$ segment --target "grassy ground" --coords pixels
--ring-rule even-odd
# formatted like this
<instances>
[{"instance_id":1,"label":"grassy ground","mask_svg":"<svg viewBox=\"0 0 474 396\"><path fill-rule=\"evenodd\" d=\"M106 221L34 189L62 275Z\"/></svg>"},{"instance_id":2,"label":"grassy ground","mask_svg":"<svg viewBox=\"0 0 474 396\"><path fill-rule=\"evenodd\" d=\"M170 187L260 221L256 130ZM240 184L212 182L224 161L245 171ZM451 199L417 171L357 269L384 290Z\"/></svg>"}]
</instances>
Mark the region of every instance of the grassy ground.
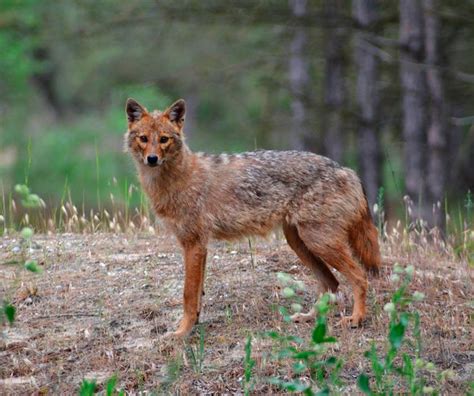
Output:
<instances>
[{"instance_id":1,"label":"grassy ground","mask_svg":"<svg viewBox=\"0 0 474 396\"><path fill-rule=\"evenodd\" d=\"M285 303L275 274L281 270L304 282L307 287L301 295L308 309L317 294L318 284L279 237L273 237L250 246L247 240L237 243L212 243L208 257L204 309L201 317L203 336L202 351L199 331L194 333L186 344L162 342L161 335L174 328L181 314L181 297L183 281L182 257L175 241L167 234L96 233L83 235L79 234L36 235L29 254L39 261L44 271L40 274L30 274L7 265L0 265L0 294L9 293L17 309L17 318L13 326L4 326L4 335L0 340L0 394L69 394L77 392L83 379L96 379L99 385L115 373L118 378L118 386L133 394L140 391L187 394L242 393L244 348L247 336L252 335L252 357L256 362L252 375L253 394L265 394L281 391L269 385L266 378L276 375L284 378L290 371L285 363L273 361L270 357L272 346L270 340L257 336L260 332L273 329L306 337L311 335L312 323L284 323L276 308ZM350 313L352 293L347 283L342 279L337 306L329 318L331 333L339 337L330 352L344 359L345 364L341 376L346 394L357 394L356 377L369 367L364 354L374 339L382 349L386 338L388 317L383 308L397 286L389 279L395 262L415 265L415 275L411 288L425 293L425 299L417 305L422 320L423 357L442 369L452 368L454 375L442 384L442 394L465 394L468 382L473 380L474 358L472 330L472 272L468 265L440 243L433 245L422 238L412 243L395 234L383 244L384 267L379 278L370 279L369 317L362 328L348 329L338 326L338 315ZM6 263L18 255L19 237L5 236L0 239L0 263Z\"/></svg>"}]
</instances>

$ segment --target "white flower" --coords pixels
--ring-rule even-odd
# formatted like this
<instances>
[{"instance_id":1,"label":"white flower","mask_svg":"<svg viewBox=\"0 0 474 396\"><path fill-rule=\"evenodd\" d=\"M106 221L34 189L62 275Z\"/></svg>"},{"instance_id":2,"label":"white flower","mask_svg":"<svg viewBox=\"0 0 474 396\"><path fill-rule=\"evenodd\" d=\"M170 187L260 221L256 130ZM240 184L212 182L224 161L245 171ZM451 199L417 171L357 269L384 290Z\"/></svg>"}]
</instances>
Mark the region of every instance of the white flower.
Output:
<instances>
[{"instance_id":1,"label":"white flower","mask_svg":"<svg viewBox=\"0 0 474 396\"><path fill-rule=\"evenodd\" d=\"M290 275L286 273L282 272L278 272L277 274L277 278L281 283L286 284L290 282L292 280Z\"/></svg>"},{"instance_id":2,"label":"white flower","mask_svg":"<svg viewBox=\"0 0 474 396\"><path fill-rule=\"evenodd\" d=\"M376 202L373 206L373 212L375 216L378 212L378 205Z\"/></svg>"},{"instance_id":3,"label":"white flower","mask_svg":"<svg viewBox=\"0 0 474 396\"><path fill-rule=\"evenodd\" d=\"M390 303L385 304L384 308L383 308L385 312L390 313L394 312L395 310L395 304L392 302L388 302Z\"/></svg>"},{"instance_id":4,"label":"white flower","mask_svg":"<svg viewBox=\"0 0 474 396\"><path fill-rule=\"evenodd\" d=\"M392 274L390 277L390 281L394 283L398 282L400 279L399 275L397 274Z\"/></svg>"},{"instance_id":5,"label":"white flower","mask_svg":"<svg viewBox=\"0 0 474 396\"><path fill-rule=\"evenodd\" d=\"M291 303L291 307L293 311L297 313L301 312L302 308L301 304L297 303L293 303L292 305Z\"/></svg>"},{"instance_id":6,"label":"white flower","mask_svg":"<svg viewBox=\"0 0 474 396\"><path fill-rule=\"evenodd\" d=\"M393 269L394 272L397 273L402 273L403 271L403 269L399 263L395 263Z\"/></svg>"},{"instance_id":7,"label":"white flower","mask_svg":"<svg viewBox=\"0 0 474 396\"><path fill-rule=\"evenodd\" d=\"M413 299L416 301L422 301L424 299L425 295L424 293L417 291L416 290L413 294Z\"/></svg>"},{"instance_id":8,"label":"white flower","mask_svg":"<svg viewBox=\"0 0 474 396\"><path fill-rule=\"evenodd\" d=\"M405 268L405 270L406 274L410 276L413 276L414 272L414 266L412 265L410 265Z\"/></svg>"}]
</instances>

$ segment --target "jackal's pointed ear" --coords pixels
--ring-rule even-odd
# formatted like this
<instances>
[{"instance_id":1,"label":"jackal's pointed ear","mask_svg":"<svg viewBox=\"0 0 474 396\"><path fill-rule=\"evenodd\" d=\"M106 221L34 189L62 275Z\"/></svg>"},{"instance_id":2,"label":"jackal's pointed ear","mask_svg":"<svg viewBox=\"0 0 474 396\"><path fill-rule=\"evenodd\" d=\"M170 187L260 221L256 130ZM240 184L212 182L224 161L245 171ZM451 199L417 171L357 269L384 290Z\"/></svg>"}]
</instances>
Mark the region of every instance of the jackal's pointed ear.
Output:
<instances>
[{"instance_id":1,"label":"jackal's pointed ear","mask_svg":"<svg viewBox=\"0 0 474 396\"><path fill-rule=\"evenodd\" d=\"M126 104L126 112L128 121L130 124L140 120L146 113L147 115L147 110L136 101L134 99L130 98L128 98Z\"/></svg>"},{"instance_id":2,"label":"jackal's pointed ear","mask_svg":"<svg viewBox=\"0 0 474 396\"><path fill-rule=\"evenodd\" d=\"M169 121L176 125L179 129L181 131L184 125L185 115L185 102L183 99L179 99L174 103L165 111L163 115L167 118L169 119Z\"/></svg>"}]
</instances>

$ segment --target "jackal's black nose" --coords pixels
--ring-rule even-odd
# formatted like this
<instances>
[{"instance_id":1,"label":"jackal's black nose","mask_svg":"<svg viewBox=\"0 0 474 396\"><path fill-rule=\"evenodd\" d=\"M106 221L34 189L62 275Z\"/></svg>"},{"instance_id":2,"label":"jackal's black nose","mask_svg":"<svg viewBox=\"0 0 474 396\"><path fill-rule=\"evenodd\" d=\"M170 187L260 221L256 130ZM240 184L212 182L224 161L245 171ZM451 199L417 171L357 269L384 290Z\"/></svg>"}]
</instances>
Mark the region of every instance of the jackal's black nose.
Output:
<instances>
[{"instance_id":1,"label":"jackal's black nose","mask_svg":"<svg viewBox=\"0 0 474 396\"><path fill-rule=\"evenodd\" d=\"M158 156L156 155L150 155L148 156L147 157L147 161L148 165L152 166L156 166L158 163Z\"/></svg>"}]
</instances>

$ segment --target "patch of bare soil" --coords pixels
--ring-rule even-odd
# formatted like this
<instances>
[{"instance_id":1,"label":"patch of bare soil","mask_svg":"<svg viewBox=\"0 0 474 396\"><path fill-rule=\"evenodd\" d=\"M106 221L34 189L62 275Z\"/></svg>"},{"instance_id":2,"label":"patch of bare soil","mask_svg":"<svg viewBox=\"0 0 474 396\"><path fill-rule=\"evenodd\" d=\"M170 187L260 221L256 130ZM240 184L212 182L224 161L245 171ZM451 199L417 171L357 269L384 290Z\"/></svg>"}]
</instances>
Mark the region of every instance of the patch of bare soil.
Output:
<instances>
[{"instance_id":1,"label":"patch of bare soil","mask_svg":"<svg viewBox=\"0 0 474 396\"><path fill-rule=\"evenodd\" d=\"M276 275L278 271L288 272L306 284L303 297L308 309L319 291L317 282L280 238L261 240L250 249L248 242L211 244L208 256L204 305L201 318L204 334L204 356L200 357L199 335L195 331L186 344L163 342L160 337L166 332L174 329L181 314L183 271L181 251L170 235L95 234L91 235L62 234L51 236L35 236L35 245L30 254L39 260L44 270L38 275L17 271L10 265L0 265L0 294L10 293L17 310L17 319L13 326L5 326L0 342L0 394L76 394L83 379L96 379L102 385L112 374L117 374L119 387L130 393L146 392L193 394L242 393L244 346L248 334L253 334L254 382L254 394L278 392L265 381L269 376L288 373L288 367L269 359L270 342L257 336L261 332L274 329L310 338L312 323L288 324L281 319L276 307L283 303ZM350 313L352 294L346 281L337 275L341 281L341 299L329 320L331 331L340 340L331 350L346 361L341 377L347 385L345 393L355 394L357 375L369 367L363 354L374 340L383 345L386 337L388 318L383 307L396 287L389 279L393 263L413 264L416 269L412 288L426 294L425 300L417 304L422 317L423 357L443 369L452 368L455 376L443 384L443 392L450 394L464 393L467 382L473 378L474 357L470 317L472 313L472 276L466 263L436 249L425 248L402 249L393 243L383 245L384 266L381 276L370 280L369 317L363 327L355 329L340 328L338 315ZM0 240L0 264L15 258L19 240L6 237Z\"/></svg>"}]
</instances>

